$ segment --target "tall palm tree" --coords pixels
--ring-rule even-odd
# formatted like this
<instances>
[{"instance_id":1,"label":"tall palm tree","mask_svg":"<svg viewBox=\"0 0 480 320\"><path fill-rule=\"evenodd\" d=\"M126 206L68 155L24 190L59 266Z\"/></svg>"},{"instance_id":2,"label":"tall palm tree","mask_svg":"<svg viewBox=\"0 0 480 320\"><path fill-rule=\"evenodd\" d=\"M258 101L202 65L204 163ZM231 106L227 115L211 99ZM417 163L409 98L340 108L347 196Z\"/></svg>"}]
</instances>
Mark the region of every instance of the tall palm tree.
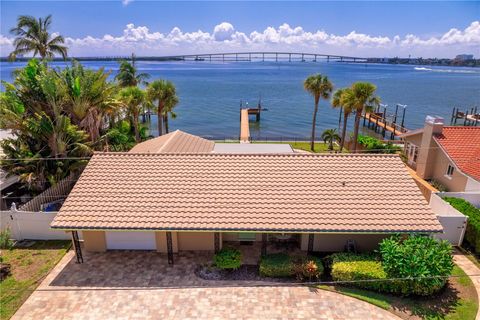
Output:
<instances>
[{"instance_id":1,"label":"tall palm tree","mask_svg":"<svg viewBox=\"0 0 480 320\"><path fill-rule=\"evenodd\" d=\"M137 73L137 69L135 65L135 56L136 55L132 54L132 58L130 62L126 60L121 61L120 64L119 71L115 78L118 82L120 87L136 86L140 84L148 85L146 81L150 76L149 74L145 73Z\"/></svg>"},{"instance_id":2,"label":"tall palm tree","mask_svg":"<svg viewBox=\"0 0 480 320\"><path fill-rule=\"evenodd\" d=\"M314 110L312 122L312 126L310 146L311 150L314 151L314 146L316 123L316 119L318 111L318 105L321 98L325 99L329 99L331 93L333 89L333 85L326 76L322 76L321 74L316 74L308 77L304 82L304 89L308 92L314 97L314 101L315 105Z\"/></svg>"},{"instance_id":3,"label":"tall palm tree","mask_svg":"<svg viewBox=\"0 0 480 320\"><path fill-rule=\"evenodd\" d=\"M340 141L340 151L341 153L343 149L345 144L346 131L348 122L348 118L352 112L353 111L351 107L351 106L346 105L344 100L345 92L346 92L352 89L349 88L345 88L341 89L338 89L334 94L332 100L332 107L335 108L340 108L343 113L343 123Z\"/></svg>"},{"instance_id":4,"label":"tall palm tree","mask_svg":"<svg viewBox=\"0 0 480 320\"><path fill-rule=\"evenodd\" d=\"M155 80L148 85L147 90L147 96L150 101L157 101L158 105L157 104L158 127L159 136L163 135L163 125L165 120L164 115L172 110L174 106L178 103L178 98L176 94L176 90L175 86L172 82L165 80Z\"/></svg>"},{"instance_id":5,"label":"tall palm tree","mask_svg":"<svg viewBox=\"0 0 480 320\"><path fill-rule=\"evenodd\" d=\"M329 150L333 150L333 145L334 141L339 141L340 139L340 137L337 132L336 129L328 129L324 131L323 132L321 138L322 138L324 142L329 144L328 149Z\"/></svg>"},{"instance_id":6,"label":"tall palm tree","mask_svg":"<svg viewBox=\"0 0 480 320\"><path fill-rule=\"evenodd\" d=\"M122 89L119 93L119 100L123 103L126 108L127 113L131 119L131 123L134 129L135 138L136 142L140 142L139 118L142 108L143 103L145 99L145 92L137 87L127 87Z\"/></svg>"},{"instance_id":7,"label":"tall palm tree","mask_svg":"<svg viewBox=\"0 0 480 320\"><path fill-rule=\"evenodd\" d=\"M49 15L45 18L38 18L38 20L32 16L22 15L17 18L17 26L9 31L16 37L13 43L15 50L9 54L9 60L15 60L17 55L21 55L33 52L33 56L39 55L42 59L51 58L56 54L60 54L65 60L67 56L67 47L63 45L65 42L63 36L59 35L53 36L49 31L52 21L51 15Z\"/></svg>"},{"instance_id":8,"label":"tall palm tree","mask_svg":"<svg viewBox=\"0 0 480 320\"><path fill-rule=\"evenodd\" d=\"M355 116L354 131L353 138L354 144L353 152L356 153L357 152L358 136L360 120L363 112L371 111L372 109L380 103L380 98L375 94L376 86L370 83L366 82L355 82L351 87L351 88L342 94L342 104L355 111Z\"/></svg>"}]
</instances>

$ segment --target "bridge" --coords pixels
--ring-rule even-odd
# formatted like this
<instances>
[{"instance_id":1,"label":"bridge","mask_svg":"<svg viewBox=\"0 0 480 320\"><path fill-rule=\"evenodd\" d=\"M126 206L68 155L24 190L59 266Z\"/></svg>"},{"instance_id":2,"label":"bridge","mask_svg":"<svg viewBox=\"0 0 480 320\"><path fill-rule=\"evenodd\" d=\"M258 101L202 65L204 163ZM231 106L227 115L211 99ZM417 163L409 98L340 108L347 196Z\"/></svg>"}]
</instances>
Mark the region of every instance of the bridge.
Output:
<instances>
[{"instance_id":1,"label":"bridge","mask_svg":"<svg viewBox=\"0 0 480 320\"><path fill-rule=\"evenodd\" d=\"M291 52L284 52L266 51L264 52L240 52L218 53L193 54L183 55L176 55L153 57L137 57L136 60L163 60L192 61L240 62L243 61L273 61L304 62L308 61L312 62L316 62L320 60L330 62L328 61L347 62L367 62L367 58L317 53Z\"/></svg>"}]
</instances>

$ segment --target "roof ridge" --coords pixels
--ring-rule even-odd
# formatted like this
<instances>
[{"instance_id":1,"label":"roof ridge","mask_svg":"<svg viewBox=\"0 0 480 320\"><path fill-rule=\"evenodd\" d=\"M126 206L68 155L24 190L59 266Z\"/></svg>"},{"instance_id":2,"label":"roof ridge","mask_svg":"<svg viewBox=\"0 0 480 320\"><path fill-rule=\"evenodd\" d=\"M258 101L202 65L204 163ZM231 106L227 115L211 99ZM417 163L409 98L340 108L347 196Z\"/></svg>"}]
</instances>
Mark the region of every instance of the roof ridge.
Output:
<instances>
[{"instance_id":1,"label":"roof ridge","mask_svg":"<svg viewBox=\"0 0 480 320\"><path fill-rule=\"evenodd\" d=\"M193 152L185 153L151 153L145 152L141 153L119 152L114 152L110 151L106 152L96 151L93 155L100 156L112 156L110 155L119 156L125 155L130 156L189 156L218 157L222 156L235 157L246 157L244 156L255 157L372 157L370 158L392 157L396 158L400 156L396 154L354 153L197 153Z\"/></svg>"},{"instance_id":2,"label":"roof ridge","mask_svg":"<svg viewBox=\"0 0 480 320\"><path fill-rule=\"evenodd\" d=\"M165 149L168 144L170 143L174 136L175 137L177 135L180 130L178 129L176 130L172 133L171 134L170 136L160 148L160 149L157 150L157 153L159 153L164 149ZM161 137L161 136L162 135L158 136Z\"/></svg>"}]
</instances>

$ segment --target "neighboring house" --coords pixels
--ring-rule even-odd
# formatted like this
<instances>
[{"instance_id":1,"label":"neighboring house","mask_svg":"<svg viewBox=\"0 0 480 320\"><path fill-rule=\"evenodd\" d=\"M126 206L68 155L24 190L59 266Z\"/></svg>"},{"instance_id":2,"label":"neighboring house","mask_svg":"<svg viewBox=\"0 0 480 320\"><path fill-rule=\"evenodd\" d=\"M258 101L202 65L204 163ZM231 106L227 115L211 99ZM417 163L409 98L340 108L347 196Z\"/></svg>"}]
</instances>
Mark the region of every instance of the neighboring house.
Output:
<instances>
[{"instance_id":1,"label":"neighboring house","mask_svg":"<svg viewBox=\"0 0 480 320\"><path fill-rule=\"evenodd\" d=\"M158 149L151 140L140 144L129 153L95 153L51 225L54 229L72 232L76 240L79 231L83 232L84 247L87 251L126 250L155 250L168 254L169 263L173 263L173 253L189 250L202 250L217 251L228 241L261 241L263 251L269 238L296 237L299 249L307 251L343 251L347 243L354 243L359 252L375 249L383 238L395 233L442 233L442 227L398 156L373 154L303 154L275 152L254 153L262 148L251 143L249 151L234 149L223 153L213 152L203 139L190 143L188 148L170 146L168 142L183 136L182 141L190 140L190 135L178 132L155 140L162 146ZM199 152L191 153L189 148L198 148ZM175 153L163 152L172 149ZM286 151L284 146L277 149Z\"/></svg>"},{"instance_id":2,"label":"neighboring house","mask_svg":"<svg viewBox=\"0 0 480 320\"><path fill-rule=\"evenodd\" d=\"M443 118L427 116L424 128L408 132L399 136L405 141L405 152L407 156L407 162L410 167L416 171L417 175L426 180L434 180L445 186L447 190L452 192L475 191L480 191L480 127L468 126L444 126Z\"/></svg>"}]
</instances>

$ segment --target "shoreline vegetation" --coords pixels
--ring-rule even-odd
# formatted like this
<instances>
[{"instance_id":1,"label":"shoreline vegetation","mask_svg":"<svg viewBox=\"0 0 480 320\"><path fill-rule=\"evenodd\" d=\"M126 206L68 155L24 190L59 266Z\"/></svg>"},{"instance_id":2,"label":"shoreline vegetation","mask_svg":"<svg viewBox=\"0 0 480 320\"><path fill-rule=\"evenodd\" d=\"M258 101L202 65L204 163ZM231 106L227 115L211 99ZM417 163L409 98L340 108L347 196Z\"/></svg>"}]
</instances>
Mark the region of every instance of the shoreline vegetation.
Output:
<instances>
[{"instance_id":1,"label":"shoreline vegetation","mask_svg":"<svg viewBox=\"0 0 480 320\"><path fill-rule=\"evenodd\" d=\"M445 59L430 58L426 59L418 58L397 58L364 58L368 61L334 61L341 63L373 64L413 65L436 66L463 67L471 67L475 68L480 67L480 59L460 60L443 58ZM146 56L137 56L135 60L140 61L174 62L182 61L203 62L209 62L205 60L183 59L181 53L178 57ZM129 56L116 56L94 57L72 57L68 56L67 60L75 60L80 62L97 61L119 61L129 59ZM24 62L28 62L32 57L17 57L15 61ZM50 61L61 62L65 60L60 57L54 57ZM0 62L8 62L10 61L8 57L0 57ZM265 60L265 62L275 62L275 60ZM237 62L251 62L244 60L240 60ZM225 62L236 62L230 60ZM296 62L303 62L301 61L293 61Z\"/></svg>"}]
</instances>

